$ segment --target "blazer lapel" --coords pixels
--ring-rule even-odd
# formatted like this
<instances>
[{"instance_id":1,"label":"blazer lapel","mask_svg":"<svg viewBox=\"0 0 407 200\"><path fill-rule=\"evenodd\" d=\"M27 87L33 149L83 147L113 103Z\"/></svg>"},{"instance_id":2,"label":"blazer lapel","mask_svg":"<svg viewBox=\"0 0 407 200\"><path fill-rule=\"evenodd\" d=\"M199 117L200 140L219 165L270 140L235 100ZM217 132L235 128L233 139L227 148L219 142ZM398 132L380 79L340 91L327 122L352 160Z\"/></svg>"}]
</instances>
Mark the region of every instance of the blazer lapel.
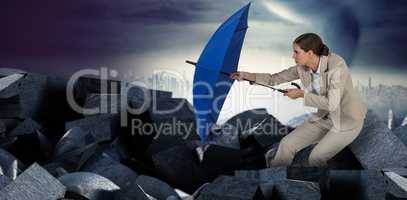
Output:
<instances>
[{"instance_id":1,"label":"blazer lapel","mask_svg":"<svg viewBox=\"0 0 407 200\"><path fill-rule=\"evenodd\" d=\"M321 72L320 85L320 92L321 96L326 96L327 91L328 87L327 82L328 84L328 79L327 81L328 75L328 56L322 56L320 57L321 61L321 64L320 69L321 67L320 74Z\"/></svg>"},{"instance_id":2,"label":"blazer lapel","mask_svg":"<svg viewBox=\"0 0 407 200\"><path fill-rule=\"evenodd\" d=\"M312 90L311 81L311 76L309 68L308 70L304 65L303 68L303 72L301 80L302 80L303 85L307 91L311 91Z\"/></svg>"}]
</instances>

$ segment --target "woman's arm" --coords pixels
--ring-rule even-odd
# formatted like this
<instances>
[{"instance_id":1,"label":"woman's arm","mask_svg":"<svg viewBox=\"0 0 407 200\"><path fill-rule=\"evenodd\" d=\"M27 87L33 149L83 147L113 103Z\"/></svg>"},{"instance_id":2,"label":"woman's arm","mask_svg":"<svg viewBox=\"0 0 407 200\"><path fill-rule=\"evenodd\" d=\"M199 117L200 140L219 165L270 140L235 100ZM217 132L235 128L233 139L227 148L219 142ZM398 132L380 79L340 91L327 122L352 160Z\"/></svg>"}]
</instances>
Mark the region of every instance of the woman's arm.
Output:
<instances>
[{"instance_id":1,"label":"woman's arm","mask_svg":"<svg viewBox=\"0 0 407 200\"><path fill-rule=\"evenodd\" d=\"M262 73L254 73L255 81L255 82L272 86L277 85L299 79L300 78L298 72L297 68L298 66L296 65L282 71L274 74Z\"/></svg>"}]
</instances>

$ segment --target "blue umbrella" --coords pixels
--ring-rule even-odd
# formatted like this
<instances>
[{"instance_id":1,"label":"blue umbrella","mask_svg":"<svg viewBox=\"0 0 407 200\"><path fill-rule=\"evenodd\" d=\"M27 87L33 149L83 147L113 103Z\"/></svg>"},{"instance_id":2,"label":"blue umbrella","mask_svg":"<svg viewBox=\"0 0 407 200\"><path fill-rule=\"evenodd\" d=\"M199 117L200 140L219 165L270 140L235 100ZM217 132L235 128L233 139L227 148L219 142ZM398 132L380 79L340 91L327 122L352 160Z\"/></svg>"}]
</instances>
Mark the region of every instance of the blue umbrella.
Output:
<instances>
[{"instance_id":1,"label":"blue umbrella","mask_svg":"<svg viewBox=\"0 0 407 200\"><path fill-rule=\"evenodd\" d=\"M234 80L230 79L227 74L237 71L240 54L247 28L247 20L250 3L249 3L235 13L227 20L222 24L212 36L201 54L197 63L189 62L187 63L195 64L196 68L194 76L193 103L196 113L196 117L199 134L202 142L205 142L208 134L210 130L217 120L227 95Z\"/></svg>"}]
</instances>

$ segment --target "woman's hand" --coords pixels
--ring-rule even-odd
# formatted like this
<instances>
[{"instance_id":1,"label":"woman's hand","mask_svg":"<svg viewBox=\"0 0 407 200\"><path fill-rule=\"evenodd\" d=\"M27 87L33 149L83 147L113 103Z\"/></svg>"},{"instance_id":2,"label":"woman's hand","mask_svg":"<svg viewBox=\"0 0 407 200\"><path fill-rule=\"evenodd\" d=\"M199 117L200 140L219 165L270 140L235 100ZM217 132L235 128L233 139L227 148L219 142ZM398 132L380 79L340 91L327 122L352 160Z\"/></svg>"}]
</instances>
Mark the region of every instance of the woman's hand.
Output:
<instances>
[{"instance_id":1,"label":"woman's hand","mask_svg":"<svg viewBox=\"0 0 407 200\"><path fill-rule=\"evenodd\" d=\"M292 99L296 99L302 97L304 97L304 90L298 89L287 89L287 92L283 94L285 95L283 96L287 96Z\"/></svg>"},{"instance_id":2,"label":"woman's hand","mask_svg":"<svg viewBox=\"0 0 407 200\"><path fill-rule=\"evenodd\" d=\"M238 71L230 74L230 78L236 80L240 81L244 80L251 81L255 81L255 75L252 73L242 71Z\"/></svg>"}]
</instances>

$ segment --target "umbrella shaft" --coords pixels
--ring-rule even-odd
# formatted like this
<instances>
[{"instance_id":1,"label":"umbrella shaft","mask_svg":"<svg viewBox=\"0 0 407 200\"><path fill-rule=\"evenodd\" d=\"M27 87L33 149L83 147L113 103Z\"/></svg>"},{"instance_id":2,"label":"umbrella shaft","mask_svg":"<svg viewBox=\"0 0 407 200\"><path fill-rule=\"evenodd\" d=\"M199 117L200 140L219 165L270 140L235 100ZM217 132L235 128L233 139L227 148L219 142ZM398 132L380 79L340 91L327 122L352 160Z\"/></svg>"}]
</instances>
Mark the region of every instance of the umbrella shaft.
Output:
<instances>
[{"instance_id":1,"label":"umbrella shaft","mask_svg":"<svg viewBox=\"0 0 407 200\"><path fill-rule=\"evenodd\" d=\"M243 78L243 80L250 82L251 84L255 83L255 84L263 86L274 90L282 93L286 93L287 91L282 89L278 89L271 86L265 84L259 83L254 82L254 81ZM225 75L230 76L230 73L225 72L221 71L220 73L224 74Z\"/></svg>"},{"instance_id":2,"label":"umbrella shaft","mask_svg":"<svg viewBox=\"0 0 407 200\"><path fill-rule=\"evenodd\" d=\"M274 90L282 93L286 93L287 91L282 89L278 89L271 86L260 83L255 83L255 84L263 86ZM192 65L196 66L197 63L192 61L186 60L185 62ZM220 71L220 73L225 75L230 76L230 73L226 72ZM254 81L246 79L242 79L248 81L251 83L254 83Z\"/></svg>"}]
</instances>

